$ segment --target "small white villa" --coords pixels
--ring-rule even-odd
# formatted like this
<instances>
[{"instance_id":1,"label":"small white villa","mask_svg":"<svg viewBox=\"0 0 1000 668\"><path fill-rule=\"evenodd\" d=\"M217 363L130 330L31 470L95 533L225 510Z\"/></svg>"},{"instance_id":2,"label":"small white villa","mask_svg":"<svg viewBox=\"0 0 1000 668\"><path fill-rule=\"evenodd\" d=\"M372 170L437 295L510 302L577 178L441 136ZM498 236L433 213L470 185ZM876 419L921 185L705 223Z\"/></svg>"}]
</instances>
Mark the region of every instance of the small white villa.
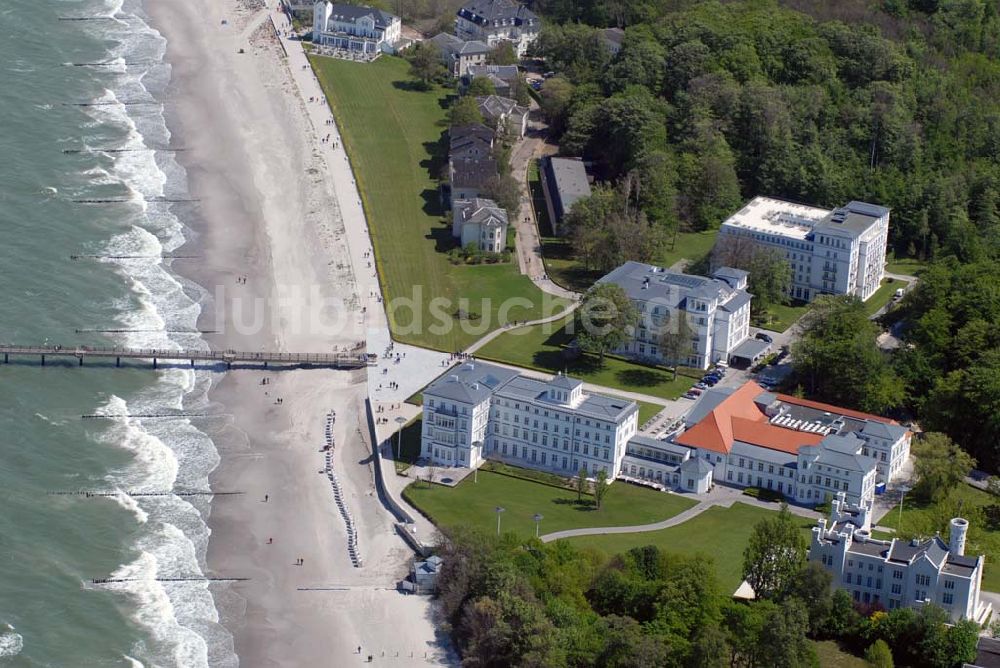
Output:
<instances>
[{"instance_id":1,"label":"small white villa","mask_svg":"<svg viewBox=\"0 0 1000 668\"><path fill-rule=\"evenodd\" d=\"M473 243L481 251L491 253L500 253L505 249L508 224L507 212L491 199L475 198L470 200L458 200L453 203L452 235L460 240L463 248Z\"/></svg>"},{"instance_id":2,"label":"small white villa","mask_svg":"<svg viewBox=\"0 0 1000 668\"><path fill-rule=\"evenodd\" d=\"M381 53L394 53L401 39L401 21L399 17L377 9L356 5L334 4L326 0L321 0L314 5L312 42L319 45L374 57Z\"/></svg>"}]
</instances>

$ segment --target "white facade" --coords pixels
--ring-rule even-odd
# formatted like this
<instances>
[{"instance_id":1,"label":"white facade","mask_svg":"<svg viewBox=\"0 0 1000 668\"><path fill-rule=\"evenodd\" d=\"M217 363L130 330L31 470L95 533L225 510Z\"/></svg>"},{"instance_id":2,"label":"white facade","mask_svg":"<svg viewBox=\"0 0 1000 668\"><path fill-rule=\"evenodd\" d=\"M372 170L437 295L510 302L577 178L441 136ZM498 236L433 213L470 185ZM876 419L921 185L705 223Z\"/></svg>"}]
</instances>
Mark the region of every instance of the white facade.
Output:
<instances>
[{"instance_id":1,"label":"white facade","mask_svg":"<svg viewBox=\"0 0 1000 668\"><path fill-rule=\"evenodd\" d=\"M928 604L938 605L947 612L952 621L969 619L982 623L991 612L991 605L980 600L984 556L968 557L964 555L968 522L961 518L951 519L948 544L938 536L927 540L878 540L870 538L870 506L849 506L842 496L833 501L830 521L821 519L813 530L808 559L821 563L833 575L833 586L848 591L854 600L862 604L880 605L890 610L901 607L917 607Z\"/></svg>"},{"instance_id":2,"label":"white facade","mask_svg":"<svg viewBox=\"0 0 1000 668\"><path fill-rule=\"evenodd\" d=\"M393 53L401 38L401 18L377 9L354 5L334 4L326 0L321 0L314 5L312 41L317 44L343 50L373 55L383 52Z\"/></svg>"},{"instance_id":3,"label":"white facade","mask_svg":"<svg viewBox=\"0 0 1000 668\"><path fill-rule=\"evenodd\" d=\"M506 241L508 222L506 211L498 206L493 200L476 198L472 200L458 200L453 202L452 235L459 240L463 248L471 244L481 251L491 253L501 253L506 247Z\"/></svg>"},{"instance_id":4,"label":"white facade","mask_svg":"<svg viewBox=\"0 0 1000 668\"><path fill-rule=\"evenodd\" d=\"M460 39L468 41L479 40L494 48L505 41L511 43L517 56L523 57L528 47L537 37L540 27L540 22L537 16L515 0L472 0L458 10L455 25L455 33Z\"/></svg>"},{"instance_id":5,"label":"white facade","mask_svg":"<svg viewBox=\"0 0 1000 668\"><path fill-rule=\"evenodd\" d=\"M749 337L751 295L746 292L747 273L723 267L711 278L695 276L630 261L600 279L599 283L613 283L621 287L639 311L639 323L630 342L619 352L638 358L705 369L717 362L728 362L733 351ZM665 358L660 345L660 335L664 328L675 327L678 319L683 316L692 334L692 347L687 356L677 360Z\"/></svg>"},{"instance_id":6,"label":"white facade","mask_svg":"<svg viewBox=\"0 0 1000 668\"><path fill-rule=\"evenodd\" d=\"M775 250L787 260L792 270L792 281L788 296L808 301L821 294L849 294L866 300L880 287L884 274L888 227L890 211L886 207L853 201L833 211L757 196L720 226L719 242L749 240L758 245Z\"/></svg>"},{"instance_id":7,"label":"white facade","mask_svg":"<svg viewBox=\"0 0 1000 668\"><path fill-rule=\"evenodd\" d=\"M583 466L591 478L603 469L612 481L618 474L629 440L637 431L638 408L634 402L600 395L583 393L581 381L558 376L547 382L524 377L507 369L477 362L469 362L456 367L427 387L423 393L423 426L421 455L435 465L477 468L487 456L519 466L547 471L568 477L576 475Z\"/></svg>"},{"instance_id":8,"label":"white facade","mask_svg":"<svg viewBox=\"0 0 1000 668\"><path fill-rule=\"evenodd\" d=\"M755 487L773 491L798 504L814 506L843 493L848 501L855 503L871 503L878 483L892 481L909 456L910 431L892 421L832 406L768 392L751 381L736 389L710 389L705 391L686 418L683 430L671 437L671 445L689 448L693 456L712 464L714 481L738 487ZM879 467L882 452L894 452L900 459L894 473L880 478ZM893 439L890 445L876 449L868 439L870 433L878 433Z\"/></svg>"}]
</instances>

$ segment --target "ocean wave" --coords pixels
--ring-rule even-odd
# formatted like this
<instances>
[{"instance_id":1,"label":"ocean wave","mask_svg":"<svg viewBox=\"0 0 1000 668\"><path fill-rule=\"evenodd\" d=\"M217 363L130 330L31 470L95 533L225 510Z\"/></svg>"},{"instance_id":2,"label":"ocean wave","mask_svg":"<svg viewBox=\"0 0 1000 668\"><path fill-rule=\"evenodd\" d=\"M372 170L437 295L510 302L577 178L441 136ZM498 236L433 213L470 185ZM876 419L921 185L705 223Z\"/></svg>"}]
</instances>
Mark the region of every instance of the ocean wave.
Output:
<instances>
[{"instance_id":1,"label":"ocean wave","mask_svg":"<svg viewBox=\"0 0 1000 668\"><path fill-rule=\"evenodd\" d=\"M119 185L133 202L122 206L122 224L97 253L118 256L136 255L143 259L107 260L125 280L129 292L114 304L122 329L134 330L114 335L121 346L207 349L207 343L195 332L206 291L173 275L163 257L185 244L185 227L170 204L148 202L153 198L186 197L187 175L171 153L146 149L172 145L161 104L125 105L122 101L157 101L169 85L170 67L164 60L166 40L144 21L139 0L109 0L104 3L106 14L121 20L96 22L83 28L101 30L101 37L113 44L106 59L119 65L103 69L108 77L95 101L106 104L82 108L94 124L85 129L84 145L95 147L109 146L142 149L123 153L95 153L82 174L95 186ZM229 633L219 625L213 597L206 582L156 582L155 577L201 576L210 531L204 519L210 511L210 497L179 497L175 495L134 498L121 493L112 498L137 518L134 548L139 556L114 575L137 580L113 586L131 599L130 616L149 633L125 658L134 666L153 665L207 666L211 656L213 665L236 665ZM209 490L208 474L218 465L219 455L210 438L186 418L162 420L114 419L99 437L133 453L132 463L108 475L109 487L124 490ZM205 394L212 381L207 373L168 367L155 374L156 383L126 398L112 396L98 412L120 414L196 411L208 403Z\"/></svg>"},{"instance_id":2,"label":"ocean wave","mask_svg":"<svg viewBox=\"0 0 1000 668\"><path fill-rule=\"evenodd\" d=\"M0 658L16 656L23 650L23 637L15 631L11 625L6 623L4 631L0 632Z\"/></svg>"}]
</instances>

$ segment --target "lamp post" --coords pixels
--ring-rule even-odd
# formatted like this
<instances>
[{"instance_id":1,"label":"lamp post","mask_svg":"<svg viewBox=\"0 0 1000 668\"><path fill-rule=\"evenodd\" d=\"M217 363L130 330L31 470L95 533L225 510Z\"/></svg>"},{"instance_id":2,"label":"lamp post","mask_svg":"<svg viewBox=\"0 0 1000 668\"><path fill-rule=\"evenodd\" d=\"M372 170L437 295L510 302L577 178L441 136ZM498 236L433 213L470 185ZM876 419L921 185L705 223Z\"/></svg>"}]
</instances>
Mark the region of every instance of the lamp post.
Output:
<instances>
[{"instance_id":1,"label":"lamp post","mask_svg":"<svg viewBox=\"0 0 1000 668\"><path fill-rule=\"evenodd\" d=\"M536 538L540 537L539 536L539 530L540 522L543 518L543 515L537 512L533 517L536 527Z\"/></svg>"},{"instance_id":2,"label":"lamp post","mask_svg":"<svg viewBox=\"0 0 1000 668\"><path fill-rule=\"evenodd\" d=\"M500 527L501 515L506 509L498 505L495 509L497 516L497 535L500 536Z\"/></svg>"},{"instance_id":3,"label":"lamp post","mask_svg":"<svg viewBox=\"0 0 1000 668\"><path fill-rule=\"evenodd\" d=\"M901 495L899 513L899 518L897 526L897 535L901 529L901 522L902 516L903 506L905 495L911 489L906 485L902 485L899 487Z\"/></svg>"},{"instance_id":4,"label":"lamp post","mask_svg":"<svg viewBox=\"0 0 1000 668\"><path fill-rule=\"evenodd\" d=\"M397 416L395 419L396 423L399 425L397 429L397 451L394 459L398 462L401 455L401 444L402 426L406 423L407 419L401 416Z\"/></svg>"}]
</instances>

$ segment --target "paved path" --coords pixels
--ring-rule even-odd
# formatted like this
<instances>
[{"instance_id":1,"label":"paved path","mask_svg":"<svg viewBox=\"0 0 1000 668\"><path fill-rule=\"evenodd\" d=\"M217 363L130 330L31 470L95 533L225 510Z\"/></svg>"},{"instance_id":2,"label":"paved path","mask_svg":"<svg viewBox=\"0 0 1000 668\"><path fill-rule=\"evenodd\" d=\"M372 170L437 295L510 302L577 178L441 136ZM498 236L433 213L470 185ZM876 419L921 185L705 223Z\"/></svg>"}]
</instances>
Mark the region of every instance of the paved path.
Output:
<instances>
[{"instance_id":1,"label":"paved path","mask_svg":"<svg viewBox=\"0 0 1000 668\"><path fill-rule=\"evenodd\" d=\"M660 522L642 525L572 529L546 534L539 538L544 542L550 542L561 539L583 536L637 533L657 531L677 526L690 520L712 507L720 507L729 508L737 502L770 510L779 510L780 504L764 501L743 495L740 490L718 485L705 497L691 497L702 499L694 506L672 517ZM789 511L795 515L812 519L818 519L823 515L813 510L797 506L789 505Z\"/></svg>"},{"instance_id":2,"label":"paved path","mask_svg":"<svg viewBox=\"0 0 1000 668\"><path fill-rule=\"evenodd\" d=\"M519 184L521 205L519 214L513 222L516 232L516 252L521 273L527 276L543 291L553 295L570 299L577 299L580 294L561 287L547 277L542 254L542 245L534 203L528 182L528 168L532 161L544 156L553 154L557 151L557 147L546 142L547 126L542 119L537 103L532 98L528 132L514 147L511 157L511 172Z\"/></svg>"}]
</instances>

